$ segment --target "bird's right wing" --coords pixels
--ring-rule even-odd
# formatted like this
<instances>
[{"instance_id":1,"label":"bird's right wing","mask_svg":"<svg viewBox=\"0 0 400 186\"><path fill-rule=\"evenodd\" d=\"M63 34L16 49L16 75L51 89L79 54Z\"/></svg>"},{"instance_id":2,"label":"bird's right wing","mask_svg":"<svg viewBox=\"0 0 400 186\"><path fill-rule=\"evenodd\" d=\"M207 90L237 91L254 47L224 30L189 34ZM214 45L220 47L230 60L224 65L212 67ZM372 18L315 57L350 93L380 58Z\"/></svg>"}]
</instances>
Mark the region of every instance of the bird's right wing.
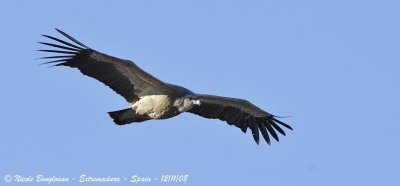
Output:
<instances>
[{"instance_id":1,"label":"bird's right wing","mask_svg":"<svg viewBox=\"0 0 400 186\"><path fill-rule=\"evenodd\" d=\"M148 95L167 94L173 92L171 88L163 82L141 69L131 61L121 59L98 52L86 46L67 34L60 30L56 29L56 30L70 40L76 44L73 44L51 36L43 35L45 37L58 42L58 44L39 42L39 43L63 50L40 50L38 51L57 53L62 55L44 57L44 59L56 59L54 60L46 63L55 63L55 66L66 66L79 69L83 74L96 79L108 86L123 97L129 102L133 102L142 96Z\"/></svg>"},{"instance_id":2,"label":"bird's right wing","mask_svg":"<svg viewBox=\"0 0 400 186\"><path fill-rule=\"evenodd\" d=\"M279 138L276 132L277 131L283 135L287 135L285 133L279 125L280 125L289 129L292 130L292 127L278 120L275 116L264 111L256 106L245 100L241 99L222 97L218 96L206 95L201 95L197 94L196 97L200 100L201 106L195 106L190 110L188 112L207 118L212 119L218 119L224 121L241 129L245 134L248 128L252 131L253 137L256 143L259 144L259 131L261 133L267 143L269 144L271 143L269 135L271 135L275 140L279 141Z\"/></svg>"}]
</instances>

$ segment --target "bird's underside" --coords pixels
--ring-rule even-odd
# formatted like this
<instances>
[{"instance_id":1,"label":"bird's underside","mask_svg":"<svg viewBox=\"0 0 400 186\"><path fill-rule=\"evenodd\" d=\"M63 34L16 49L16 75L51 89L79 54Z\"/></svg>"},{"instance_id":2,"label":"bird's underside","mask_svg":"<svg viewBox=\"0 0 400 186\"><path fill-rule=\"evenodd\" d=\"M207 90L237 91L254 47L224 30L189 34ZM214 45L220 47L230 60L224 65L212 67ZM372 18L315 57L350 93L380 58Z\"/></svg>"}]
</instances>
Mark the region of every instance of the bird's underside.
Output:
<instances>
[{"instance_id":1,"label":"bird's underside","mask_svg":"<svg viewBox=\"0 0 400 186\"><path fill-rule=\"evenodd\" d=\"M259 135L260 131L267 144L271 144L270 135L279 142L278 132L283 135L286 135L281 126L293 130L290 126L280 121L273 115L259 108L246 100L201 94L196 94L183 87L165 83L159 80L143 70L131 61L121 59L104 54L88 47L60 30L55 29L60 33L74 43L72 43L47 35L42 36L57 42L57 44L42 42L38 42L54 48L50 50L38 50L45 52L57 53L59 55L45 57L42 59L50 59L54 60L44 64L55 64L52 66L66 66L79 69L83 74L98 80L126 99L127 102L131 103L131 107L119 111L109 112L110 116L116 124L122 125L141 122L153 119L167 119L178 115L184 112L192 113L210 119L218 119L226 122L239 128L245 133L250 129L257 144L259 144Z\"/></svg>"}]
</instances>

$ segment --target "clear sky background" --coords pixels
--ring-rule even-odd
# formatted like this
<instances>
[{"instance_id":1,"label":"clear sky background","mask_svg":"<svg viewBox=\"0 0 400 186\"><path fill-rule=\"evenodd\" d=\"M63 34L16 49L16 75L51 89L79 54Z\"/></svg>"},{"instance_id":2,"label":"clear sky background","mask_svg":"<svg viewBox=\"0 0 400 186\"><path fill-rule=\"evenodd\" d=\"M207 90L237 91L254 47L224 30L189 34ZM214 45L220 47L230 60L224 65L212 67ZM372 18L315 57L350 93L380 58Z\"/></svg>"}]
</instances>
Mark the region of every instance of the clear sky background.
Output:
<instances>
[{"instance_id":1,"label":"clear sky background","mask_svg":"<svg viewBox=\"0 0 400 186\"><path fill-rule=\"evenodd\" d=\"M278 1L274 0L226 1L202 0L198 1L22 1L0 1L1 42L0 105L0 185L4 185L3 176L9 174L80 177L81 173L96 177L118 176L128 178L133 175L156 177L166 174L190 174L188 185L231 185L276 186L295 185L299 186L342 185L379 185L392 186L399 185L400 148L400 0ZM287 136L269 146L264 142L257 146L249 133L243 134L240 130L217 120L210 120L186 113L166 121L153 121L121 127L114 125L106 112L128 108L124 99L97 81L82 75L75 68L52 68L37 65L43 61L34 59L47 55L34 50L47 48L36 42L49 40L40 35L46 34L62 38L53 28L60 28L92 48L118 57L135 61L140 67L164 81L186 87L195 92L243 98L276 115L293 116L282 120L292 125L295 131L288 131Z\"/></svg>"}]
</instances>

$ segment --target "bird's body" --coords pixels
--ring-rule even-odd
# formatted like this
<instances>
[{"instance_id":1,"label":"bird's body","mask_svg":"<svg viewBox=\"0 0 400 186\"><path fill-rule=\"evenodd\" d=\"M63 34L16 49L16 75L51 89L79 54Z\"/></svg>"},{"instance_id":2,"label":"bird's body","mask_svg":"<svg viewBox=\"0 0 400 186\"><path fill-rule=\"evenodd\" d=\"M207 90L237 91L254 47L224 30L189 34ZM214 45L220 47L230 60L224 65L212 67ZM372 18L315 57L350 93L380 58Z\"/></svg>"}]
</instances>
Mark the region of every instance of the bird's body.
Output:
<instances>
[{"instance_id":1,"label":"bird's body","mask_svg":"<svg viewBox=\"0 0 400 186\"><path fill-rule=\"evenodd\" d=\"M189 110L193 107L196 103L188 101L185 97L174 98L169 95L150 95L141 97L138 101L132 103L131 109L135 111L136 114L141 115L146 115L152 119L166 119L171 118Z\"/></svg>"},{"instance_id":2,"label":"bird's body","mask_svg":"<svg viewBox=\"0 0 400 186\"><path fill-rule=\"evenodd\" d=\"M174 100L170 97L167 95L148 95L150 96L145 96L141 98L136 102L133 103L131 108L136 112L136 114L142 115L146 115L153 119L167 119L175 116L179 114L178 108L174 107L173 106Z\"/></svg>"},{"instance_id":3,"label":"bird's body","mask_svg":"<svg viewBox=\"0 0 400 186\"><path fill-rule=\"evenodd\" d=\"M39 43L64 50L39 50L46 52L58 53L63 55L44 57L46 59L57 59L46 63L57 63L53 66L66 66L79 69L84 74L100 81L125 98L131 104L129 108L119 111L109 112L109 114L116 124L122 125L141 122L153 119L166 119L174 117L182 113L187 112L211 119L219 119L239 128L245 133L249 127L252 132L255 141L259 144L259 131L269 145L270 143L270 135L278 141L279 139L275 130L284 135L285 133L278 124L292 130L290 126L276 119L274 115L268 113L257 107L246 100L209 95L197 94L183 87L162 82L150 74L139 68L136 64L131 61L121 59L98 52L86 46L67 34L57 29L57 31L75 43L73 44L56 38L51 36L43 35L48 38L63 44L63 45L41 42Z\"/></svg>"}]
</instances>

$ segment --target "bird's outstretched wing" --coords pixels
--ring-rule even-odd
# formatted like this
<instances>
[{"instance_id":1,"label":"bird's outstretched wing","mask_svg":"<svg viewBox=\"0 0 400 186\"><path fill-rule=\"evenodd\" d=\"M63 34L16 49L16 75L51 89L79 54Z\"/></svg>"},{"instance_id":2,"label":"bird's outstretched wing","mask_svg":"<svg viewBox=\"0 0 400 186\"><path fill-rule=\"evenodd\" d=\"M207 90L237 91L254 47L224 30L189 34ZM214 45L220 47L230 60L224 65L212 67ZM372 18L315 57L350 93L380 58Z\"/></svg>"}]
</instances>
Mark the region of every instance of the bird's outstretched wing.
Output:
<instances>
[{"instance_id":1,"label":"bird's outstretched wing","mask_svg":"<svg viewBox=\"0 0 400 186\"><path fill-rule=\"evenodd\" d=\"M51 36L43 35L43 36L59 43L56 44L43 42L38 43L53 47L57 50L38 50L40 51L60 54L58 55L45 57L41 59L54 59L54 60L43 64L55 63L55 66L66 66L79 69L83 74L96 79L103 83L125 98L129 102L135 102L139 97L147 95L168 93L172 91L171 88L164 83L138 67L138 66L131 61L121 59L101 53L90 48L78 41L61 30L55 29L60 33L75 44L73 44Z\"/></svg>"},{"instance_id":2,"label":"bird's outstretched wing","mask_svg":"<svg viewBox=\"0 0 400 186\"><path fill-rule=\"evenodd\" d=\"M278 120L275 116L264 111L249 102L245 100L239 99L222 97L207 95L199 95L195 96L200 100L202 106L196 106L187 112L189 112L206 118L215 119L219 119L237 127L241 129L245 134L248 128L252 131L253 137L257 144L259 144L259 131L260 131L265 140L269 145L271 144L270 135L276 140L279 141L279 138L276 132L277 131L283 135L286 135L284 131L279 125L283 126L291 130L292 130L292 127Z\"/></svg>"}]
</instances>

